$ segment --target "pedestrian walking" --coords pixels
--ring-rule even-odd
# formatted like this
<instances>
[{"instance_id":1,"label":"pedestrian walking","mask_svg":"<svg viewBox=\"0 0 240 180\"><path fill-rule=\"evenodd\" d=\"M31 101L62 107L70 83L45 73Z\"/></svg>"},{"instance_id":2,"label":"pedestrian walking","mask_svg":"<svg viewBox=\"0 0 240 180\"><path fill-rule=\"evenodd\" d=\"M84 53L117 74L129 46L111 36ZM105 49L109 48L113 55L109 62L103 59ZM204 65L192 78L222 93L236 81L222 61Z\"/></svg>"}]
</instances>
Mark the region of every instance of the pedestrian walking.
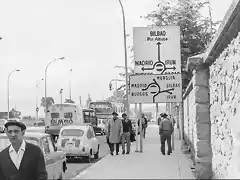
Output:
<instances>
[{"instance_id":1,"label":"pedestrian walking","mask_svg":"<svg viewBox=\"0 0 240 180\"><path fill-rule=\"evenodd\" d=\"M106 141L109 147L110 152L111 150L111 143L109 141L108 131L108 127L109 119L107 119L106 128Z\"/></svg>"},{"instance_id":2,"label":"pedestrian walking","mask_svg":"<svg viewBox=\"0 0 240 180\"><path fill-rule=\"evenodd\" d=\"M132 132L132 125L131 121L127 118L127 114L125 113L123 113L122 116L123 120L122 121L123 128L122 143L122 154L125 154L125 141L127 146L127 150L126 154L129 154L130 152L130 148L131 144L130 140L130 136Z\"/></svg>"},{"instance_id":3,"label":"pedestrian walking","mask_svg":"<svg viewBox=\"0 0 240 180\"><path fill-rule=\"evenodd\" d=\"M158 119L158 126L160 126L161 118L163 114L164 113L161 113Z\"/></svg>"},{"instance_id":4,"label":"pedestrian walking","mask_svg":"<svg viewBox=\"0 0 240 180\"><path fill-rule=\"evenodd\" d=\"M171 141L171 136L174 130L173 124L171 120L169 119L167 114L165 113L162 114L162 119L160 123L159 130L160 137L161 143L161 151L164 156L165 154L165 143L167 140L168 149L167 153L169 156L172 152Z\"/></svg>"},{"instance_id":5,"label":"pedestrian walking","mask_svg":"<svg viewBox=\"0 0 240 180\"><path fill-rule=\"evenodd\" d=\"M7 135L11 144L0 152L0 179L3 180L47 180L48 178L45 163L44 156L41 149L37 146L27 142L23 138L25 133L26 127L23 123L16 121L8 121L5 125Z\"/></svg>"},{"instance_id":6,"label":"pedestrian walking","mask_svg":"<svg viewBox=\"0 0 240 180\"><path fill-rule=\"evenodd\" d=\"M142 114L142 126L143 136L145 139L146 133L146 129L148 125L148 122L143 112ZM139 124L140 120L139 118L138 123L138 127L140 127L140 122Z\"/></svg>"},{"instance_id":7,"label":"pedestrian walking","mask_svg":"<svg viewBox=\"0 0 240 180\"><path fill-rule=\"evenodd\" d=\"M115 112L112 113L113 117L113 118L109 120L108 127L108 135L107 135L109 139L110 146L112 147L110 149L111 153L109 154L113 155L114 149L114 144L116 147L116 155L118 155L119 151L119 145L121 141L121 139L123 132L122 119L121 121L118 117L118 114Z\"/></svg>"}]
</instances>

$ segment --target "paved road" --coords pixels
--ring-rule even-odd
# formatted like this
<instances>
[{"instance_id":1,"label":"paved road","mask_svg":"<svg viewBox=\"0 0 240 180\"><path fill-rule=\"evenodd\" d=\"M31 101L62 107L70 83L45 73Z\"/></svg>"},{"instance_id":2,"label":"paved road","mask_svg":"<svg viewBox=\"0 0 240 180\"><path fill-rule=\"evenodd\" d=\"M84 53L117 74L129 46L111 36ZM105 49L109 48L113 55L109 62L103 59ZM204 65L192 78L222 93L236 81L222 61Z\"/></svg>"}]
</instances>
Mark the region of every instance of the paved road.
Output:
<instances>
[{"instance_id":1,"label":"paved road","mask_svg":"<svg viewBox=\"0 0 240 180\"><path fill-rule=\"evenodd\" d=\"M109 153L109 149L107 144L106 141L106 137L104 136L97 136L100 142L100 150L99 159L97 160L92 159L91 163L88 163L84 162L84 159L74 159L68 162L67 165L68 168L66 173L64 179L68 179L73 178L78 174L95 163Z\"/></svg>"}]
</instances>

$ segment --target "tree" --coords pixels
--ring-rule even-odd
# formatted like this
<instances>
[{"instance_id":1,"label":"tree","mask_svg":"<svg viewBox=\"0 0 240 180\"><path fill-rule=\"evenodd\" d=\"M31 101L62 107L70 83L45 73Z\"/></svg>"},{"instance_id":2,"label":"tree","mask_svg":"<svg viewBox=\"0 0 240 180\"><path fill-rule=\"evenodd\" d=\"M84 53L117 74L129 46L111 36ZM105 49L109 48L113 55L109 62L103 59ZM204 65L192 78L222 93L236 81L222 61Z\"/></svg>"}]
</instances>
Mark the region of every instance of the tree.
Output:
<instances>
[{"instance_id":1,"label":"tree","mask_svg":"<svg viewBox=\"0 0 240 180\"><path fill-rule=\"evenodd\" d=\"M41 102L41 106L45 108L46 108L46 103L44 102L47 102L47 107L52 106L50 105L55 104L55 102L53 98L54 97L47 97L47 101L45 101L45 97L42 97Z\"/></svg>"},{"instance_id":2,"label":"tree","mask_svg":"<svg viewBox=\"0 0 240 180\"><path fill-rule=\"evenodd\" d=\"M110 102L114 102L123 103L124 102L124 98L125 94L124 90L115 90L113 93L113 95L106 99L106 100Z\"/></svg>"},{"instance_id":3,"label":"tree","mask_svg":"<svg viewBox=\"0 0 240 180\"><path fill-rule=\"evenodd\" d=\"M9 113L9 118L20 118L21 114L21 112L16 110L13 108L12 108Z\"/></svg>"},{"instance_id":4,"label":"tree","mask_svg":"<svg viewBox=\"0 0 240 180\"><path fill-rule=\"evenodd\" d=\"M194 0L180 0L176 3L172 3L171 0L161 0L157 6L158 8L154 11L143 18L145 18L152 21L154 23L150 26L157 26L176 25L180 26L181 34L181 61L183 73L183 89L186 88L191 78L191 72L186 72L186 66L188 57L193 56L197 54L203 53L206 49L213 36L216 31L215 27L219 22L214 23L208 18L204 18L200 13L200 9L210 2L206 1Z\"/></svg>"},{"instance_id":5,"label":"tree","mask_svg":"<svg viewBox=\"0 0 240 180\"><path fill-rule=\"evenodd\" d=\"M90 94L88 94L88 98L86 102L86 107L88 107L89 103L93 101L92 100L90 96Z\"/></svg>"},{"instance_id":6,"label":"tree","mask_svg":"<svg viewBox=\"0 0 240 180\"><path fill-rule=\"evenodd\" d=\"M65 99L65 103L74 103L76 102L70 99Z\"/></svg>"}]
</instances>

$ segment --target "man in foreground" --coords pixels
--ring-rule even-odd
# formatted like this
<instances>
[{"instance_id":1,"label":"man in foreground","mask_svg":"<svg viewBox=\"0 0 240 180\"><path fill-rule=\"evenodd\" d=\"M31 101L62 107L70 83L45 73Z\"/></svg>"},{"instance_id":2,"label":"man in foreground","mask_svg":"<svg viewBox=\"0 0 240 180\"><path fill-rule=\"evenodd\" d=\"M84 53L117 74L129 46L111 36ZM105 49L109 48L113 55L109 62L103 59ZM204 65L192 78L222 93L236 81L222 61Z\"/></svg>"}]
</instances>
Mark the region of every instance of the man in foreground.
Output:
<instances>
[{"instance_id":1,"label":"man in foreground","mask_svg":"<svg viewBox=\"0 0 240 180\"><path fill-rule=\"evenodd\" d=\"M118 114L115 112L112 113L113 117L113 118L109 120L108 125L108 126L107 138L109 138L109 140L111 147L111 151L110 149L111 153L109 154L113 155L114 149L114 145L116 145L116 155L118 155L119 151L119 145L121 141L121 139L123 132L122 121L118 118Z\"/></svg>"},{"instance_id":2,"label":"man in foreground","mask_svg":"<svg viewBox=\"0 0 240 180\"><path fill-rule=\"evenodd\" d=\"M126 154L129 154L130 152L130 148L131 144L130 139L130 135L132 131L132 125L131 121L127 118L127 114L125 113L122 114L123 121L122 119L123 129L122 144L122 154L125 154L125 142L126 140L127 150Z\"/></svg>"},{"instance_id":3,"label":"man in foreground","mask_svg":"<svg viewBox=\"0 0 240 180\"><path fill-rule=\"evenodd\" d=\"M23 140L23 137L25 133L26 127L23 123L15 121L8 121L5 125L7 135L11 143L12 144L0 152L0 179L3 180L47 180L48 178L43 154L41 150L38 146L28 143Z\"/></svg>"},{"instance_id":4,"label":"man in foreground","mask_svg":"<svg viewBox=\"0 0 240 180\"><path fill-rule=\"evenodd\" d=\"M174 128L171 120L169 119L167 114L165 113L162 114L162 119L159 126L159 131L161 142L161 151L164 156L165 154L165 141L167 141L168 149L167 155L168 154L169 156L172 152L171 141L171 136L174 130Z\"/></svg>"}]
</instances>

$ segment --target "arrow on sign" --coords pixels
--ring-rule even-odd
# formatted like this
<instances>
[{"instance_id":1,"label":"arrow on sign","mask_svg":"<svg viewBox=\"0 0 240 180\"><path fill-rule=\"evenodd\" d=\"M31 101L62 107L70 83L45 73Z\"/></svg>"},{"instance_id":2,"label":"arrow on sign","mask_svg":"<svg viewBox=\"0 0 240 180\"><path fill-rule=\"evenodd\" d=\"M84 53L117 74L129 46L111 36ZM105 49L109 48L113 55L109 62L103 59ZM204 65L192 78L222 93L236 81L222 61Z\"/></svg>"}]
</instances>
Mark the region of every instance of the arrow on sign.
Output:
<instances>
[{"instance_id":1,"label":"arrow on sign","mask_svg":"<svg viewBox=\"0 0 240 180\"><path fill-rule=\"evenodd\" d=\"M160 61L161 63L160 56L160 47L161 43L159 42L157 42L158 50L158 61Z\"/></svg>"},{"instance_id":2,"label":"arrow on sign","mask_svg":"<svg viewBox=\"0 0 240 180\"><path fill-rule=\"evenodd\" d=\"M175 66L171 67L166 67L165 70L172 69L173 69L175 72L176 68Z\"/></svg>"},{"instance_id":3,"label":"arrow on sign","mask_svg":"<svg viewBox=\"0 0 240 180\"><path fill-rule=\"evenodd\" d=\"M154 68L155 67L147 68L142 67L142 71L149 70L153 70Z\"/></svg>"}]
</instances>

